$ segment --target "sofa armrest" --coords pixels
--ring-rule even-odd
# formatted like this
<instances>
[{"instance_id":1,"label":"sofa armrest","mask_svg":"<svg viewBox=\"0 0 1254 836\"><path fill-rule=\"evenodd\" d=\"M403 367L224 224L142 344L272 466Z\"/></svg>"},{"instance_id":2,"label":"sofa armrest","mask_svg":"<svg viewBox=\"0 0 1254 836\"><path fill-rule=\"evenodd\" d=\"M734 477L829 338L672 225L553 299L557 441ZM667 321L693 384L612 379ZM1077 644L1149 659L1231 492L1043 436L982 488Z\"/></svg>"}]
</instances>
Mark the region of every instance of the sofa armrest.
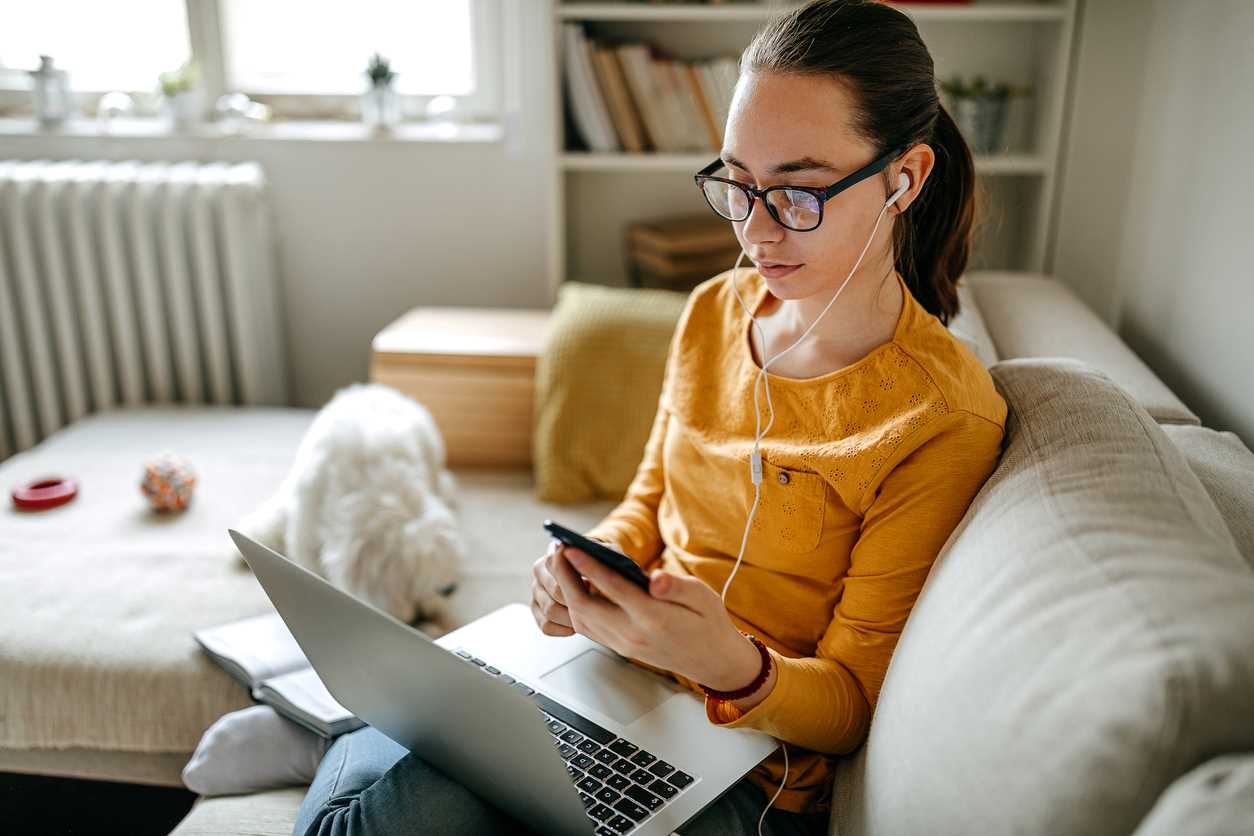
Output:
<instances>
[{"instance_id":1,"label":"sofa armrest","mask_svg":"<svg viewBox=\"0 0 1254 836\"><path fill-rule=\"evenodd\" d=\"M965 279L972 291L1000 359L1028 357L1066 357L1083 361L1099 369L1127 391L1160 424L1201 424L1200 420L1125 343L1067 286L1051 276L1039 273L987 270L967 272Z\"/></svg>"}]
</instances>

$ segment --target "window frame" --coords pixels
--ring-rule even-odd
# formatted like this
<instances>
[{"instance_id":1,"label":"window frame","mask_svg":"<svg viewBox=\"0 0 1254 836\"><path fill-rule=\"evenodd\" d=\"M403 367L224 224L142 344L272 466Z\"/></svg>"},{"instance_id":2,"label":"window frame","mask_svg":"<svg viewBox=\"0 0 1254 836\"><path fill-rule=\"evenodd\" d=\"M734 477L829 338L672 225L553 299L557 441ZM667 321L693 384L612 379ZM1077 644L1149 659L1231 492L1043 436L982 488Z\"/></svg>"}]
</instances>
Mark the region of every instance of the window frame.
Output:
<instances>
[{"instance_id":1,"label":"window frame","mask_svg":"<svg viewBox=\"0 0 1254 836\"><path fill-rule=\"evenodd\" d=\"M224 92L243 92L253 100L271 106L273 121L360 121L360 96L351 94L266 94L228 88L226 82L226 45L223 38L222 7L218 0L185 0L190 54L199 66L207 118L211 118L213 105ZM456 97L456 108L441 118L468 123L497 122L503 118L502 16L504 12L502 0L469 0L470 7L476 88L473 93ZM0 116L33 115L29 82L24 70L0 70ZM400 94L401 122L422 122L433 95ZM137 98L137 117L160 117L160 99L154 82L151 89L123 91ZM89 118L95 114L100 99L108 90L75 87L72 91L82 114Z\"/></svg>"}]
</instances>

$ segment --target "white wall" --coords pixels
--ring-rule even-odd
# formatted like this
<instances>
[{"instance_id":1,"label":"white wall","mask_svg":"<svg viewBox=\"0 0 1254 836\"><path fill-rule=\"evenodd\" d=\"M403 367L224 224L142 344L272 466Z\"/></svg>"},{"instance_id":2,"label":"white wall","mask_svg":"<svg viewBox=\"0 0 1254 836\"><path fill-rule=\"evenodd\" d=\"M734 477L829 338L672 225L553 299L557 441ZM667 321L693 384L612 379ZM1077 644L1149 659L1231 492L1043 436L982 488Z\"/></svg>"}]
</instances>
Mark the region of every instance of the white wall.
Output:
<instances>
[{"instance_id":1,"label":"white wall","mask_svg":"<svg viewBox=\"0 0 1254 836\"><path fill-rule=\"evenodd\" d=\"M1254 50L1254 3L1242 0L1087 0L1083 5L1075 106L1060 200L1060 220L1054 271L1080 293L1209 426L1235 432L1254 448L1254 172Z\"/></svg>"},{"instance_id":2,"label":"white wall","mask_svg":"<svg viewBox=\"0 0 1254 836\"><path fill-rule=\"evenodd\" d=\"M172 138L118 139L42 136L0 138L0 158L72 158L162 160L259 160L271 184L294 397L299 405L320 406L338 386L367 378L370 339L383 326L416 304L548 307L547 199L553 178L555 131L546 109L553 106L552 54L544 50L552 36L549 5L523 0L523 18L506 30L506 95L525 104L514 132L502 143L350 142Z\"/></svg>"}]
</instances>

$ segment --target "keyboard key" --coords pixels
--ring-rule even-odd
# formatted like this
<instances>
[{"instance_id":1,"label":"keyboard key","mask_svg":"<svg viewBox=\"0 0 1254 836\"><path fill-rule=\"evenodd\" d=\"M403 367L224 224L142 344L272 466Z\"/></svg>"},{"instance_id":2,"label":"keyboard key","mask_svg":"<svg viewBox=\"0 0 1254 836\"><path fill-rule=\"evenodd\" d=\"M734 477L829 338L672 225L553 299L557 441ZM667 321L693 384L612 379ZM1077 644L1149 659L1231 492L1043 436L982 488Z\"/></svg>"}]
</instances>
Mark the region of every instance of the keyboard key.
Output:
<instances>
[{"instance_id":1,"label":"keyboard key","mask_svg":"<svg viewBox=\"0 0 1254 836\"><path fill-rule=\"evenodd\" d=\"M632 785L630 780L626 777L617 773L612 773L609 777L602 779L607 785L621 792Z\"/></svg>"},{"instance_id":2,"label":"keyboard key","mask_svg":"<svg viewBox=\"0 0 1254 836\"><path fill-rule=\"evenodd\" d=\"M516 688L524 694L528 696L533 696L536 692L531 688L520 682L515 681L510 687Z\"/></svg>"},{"instance_id":3,"label":"keyboard key","mask_svg":"<svg viewBox=\"0 0 1254 836\"><path fill-rule=\"evenodd\" d=\"M598 820L603 821L615 815L613 810L607 806L598 802L587 811Z\"/></svg>"},{"instance_id":4,"label":"keyboard key","mask_svg":"<svg viewBox=\"0 0 1254 836\"><path fill-rule=\"evenodd\" d=\"M635 822L628 818L620 814L616 814L614 817L606 822L606 826L612 829L614 833L626 833L635 826Z\"/></svg>"},{"instance_id":5,"label":"keyboard key","mask_svg":"<svg viewBox=\"0 0 1254 836\"><path fill-rule=\"evenodd\" d=\"M575 785L581 790L587 793L594 793L602 787L601 782L590 776L585 776Z\"/></svg>"},{"instance_id":6,"label":"keyboard key","mask_svg":"<svg viewBox=\"0 0 1254 836\"><path fill-rule=\"evenodd\" d=\"M620 797L620 793L612 788L603 786L595 792L595 797L600 801L607 804L615 803Z\"/></svg>"},{"instance_id":7,"label":"keyboard key","mask_svg":"<svg viewBox=\"0 0 1254 836\"><path fill-rule=\"evenodd\" d=\"M631 785L623 794L629 797L649 810L654 810L660 807L665 803L663 799L637 785Z\"/></svg>"},{"instance_id":8,"label":"keyboard key","mask_svg":"<svg viewBox=\"0 0 1254 836\"><path fill-rule=\"evenodd\" d=\"M645 785L651 783L654 777L647 769L639 768L629 776L638 784Z\"/></svg>"},{"instance_id":9,"label":"keyboard key","mask_svg":"<svg viewBox=\"0 0 1254 836\"><path fill-rule=\"evenodd\" d=\"M550 714L577 729L585 735L604 745L616 740L617 736L595 723L574 712L542 694L535 692L534 698L541 708Z\"/></svg>"},{"instance_id":10,"label":"keyboard key","mask_svg":"<svg viewBox=\"0 0 1254 836\"><path fill-rule=\"evenodd\" d=\"M507 684L512 684L515 682L514 678L506 674L502 674L497 678L503 681Z\"/></svg>"},{"instance_id":11,"label":"keyboard key","mask_svg":"<svg viewBox=\"0 0 1254 836\"><path fill-rule=\"evenodd\" d=\"M557 720L548 720L547 723L548 727L553 734L558 735L565 731L567 728L564 724Z\"/></svg>"},{"instance_id":12,"label":"keyboard key","mask_svg":"<svg viewBox=\"0 0 1254 836\"><path fill-rule=\"evenodd\" d=\"M602 748L593 755L599 762L608 765L613 765L618 759L614 752L606 748Z\"/></svg>"},{"instance_id":13,"label":"keyboard key","mask_svg":"<svg viewBox=\"0 0 1254 836\"><path fill-rule=\"evenodd\" d=\"M585 754L579 753L569 761L580 769L587 770L595 761Z\"/></svg>"},{"instance_id":14,"label":"keyboard key","mask_svg":"<svg viewBox=\"0 0 1254 836\"><path fill-rule=\"evenodd\" d=\"M559 755L560 754L564 760L569 760L578 753L576 749L568 744L563 743L558 746Z\"/></svg>"},{"instance_id":15,"label":"keyboard key","mask_svg":"<svg viewBox=\"0 0 1254 836\"><path fill-rule=\"evenodd\" d=\"M481 667L486 665L485 661L473 656L469 658L469 661L476 665Z\"/></svg>"},{"instance_id":16,"label":"keyboard key","mask_svg":"<svg viewBox=\"0 0 1254 836\"><path fill-rule=\"evenodd\" d=\"M665 780L679 788L682 789L689 785L694 780L693 777L681 771L677 771Z\"/></svg>"},{"instance_id":17,"label":"keyboard key","mask_svg":"<svg viewBox=\"0 0 1254 836\"><path fill-rule=\"evenodd\" d=\"M620 738L609 744L608 748L619 756L625 757L629 757L639 750L637 746L624 739Z\"/></svg>"},{"instance_id":18,"label":"keyboard key","mask_svg":"<svg viewBox=\"0 0 1254 836\"><path fill-rule=\"evenodd\" d=\"M501 673L499 669L490 665L485 665L485 671L493 675Z\"/></svg>"},{"instance_id":19,"label":"keyboard key","mask_svg":"<svg viewBox=\"0 0 1254 836\"><path fill-rule=\"evenodd\" d=\"M651 791L660 796L667 799L674 797L680 791L676 787L661 779L657 779L647 786Z\"/></svg>"},{"instance_id":20,"label":"keyboard key","mask_svg":"<svg viewBox=\"0 0 1254 836\"><path fill-rule=\"evenodd\" d=\"M649 768L649 772L658 777L665 777L672 772L675 768L664 761L659 760L651 766Z\"/></svg>"},{"instance_id":21,"label":"keyboard key","mask_svg":"<svg viewBox=\"0 0 1254 836\"><path fill-rule=\"evenodd\" d=\"M597 763L592 766L587 772L603 781L610 777L623 778L611 770L611 769L603 764Z\"/></svg>"},{"instance_id":22,"label":"keyboard key","mask_svg":"<svg viewBox=\"0 0 1254 836\"><path fill-rule=\"evenodd\" d=\"M577 748L588 754L593 755L603 750L601 746L594 741L589 739L584 739L582 742L578 743Z\"/></svg>"},{"instance_id":23,"label":"keyboard key","mask_svg":"<svg viewBox=\"0 0 1254 836\"><path fill-rule=\"evenodd\" d=\"M580 770L567 762L566 768L572 779L573 782L583 777L584 773Z\"/></svg>"},{"instance_id":24,"label":"keyboard key","mask_svg":"<svg viewBox=\"0 0 1254 836\"><path fill-rule=\"evenodd\" d=\"M648 767L657 759L656 756L646 750L640 750L635 754L630 756L629 760L638 766L643 767Z\"/></svg>"},{"instance_id":25,"label":"keyboard key","mask_svg":"<svg viewBox=\"0 0 1254 836\"><path fill-rule=\"evenodd\" d=\"M619 832L610 828L610 827L603 825L595 829L595 836L618 836Z\"/></svg>"},{"instance_id":26,"label":"keyboard key","mask_svg":"<svg viewBox=\"0 0 1254 836\"><path fill-rule=\"evenodd\" d=\"M630 776L638 768L626 758L620 758L611 765L614 770L622 774Z\"/></svg>"},{"instance_id":27,"label":"keyboard key","mask_svg":"<svg viewBox=\"0 0 1254 836\"><path fill-rule=\"evenodd\" d=\"M560 735L561 739L572 745L578 744L585 739L583 735L573 729L569 729Z\"/></svg>"},{"instance_id":28,"label":"keyboard key","mask_svg":"<svg viewBox=\"0 0 1254 836\"><path fill-rule=\"evenodd\" d=\"M647 817L649 812L646 808L640 805L631 799L624 796L611 805L614 809L627 816L636 822L640 821Z\"/></svg>"},{"instance_id":29,"label":"keyboard key","mask_svg":"<svg viewBox=\"0 0 1254 836\"><path fill-rule=\"evenodd\" d=\"M472 658L472 654L460 648L455 651L457 655L461 656L463 658L468 660Z\"/></svg>"},{"instance_id":30,"label":"keyboard key","mask_svg":"<svg viewBox=\"0 0 1254 836\"><path fill-rule=\"evenodd\" d=\"M597 802L593 797L584 792L580 792L579 795L586 809L594 806Z\"/></svg>"}]
</instances>

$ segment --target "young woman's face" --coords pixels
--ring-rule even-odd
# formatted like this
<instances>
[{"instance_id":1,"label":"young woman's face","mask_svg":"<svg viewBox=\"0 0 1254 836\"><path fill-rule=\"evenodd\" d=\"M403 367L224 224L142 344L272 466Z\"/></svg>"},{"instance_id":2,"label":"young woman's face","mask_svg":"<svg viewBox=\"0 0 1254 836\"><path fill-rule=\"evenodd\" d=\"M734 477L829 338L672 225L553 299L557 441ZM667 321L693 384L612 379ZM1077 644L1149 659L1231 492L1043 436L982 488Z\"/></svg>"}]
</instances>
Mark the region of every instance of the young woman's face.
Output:
<instances>
[{"instance_id":1,"label":"young woman's face","mask_svg":"<svg viewBox=\"0 0 1254 836\"><path fill-rule=\"evenodd\" d=\"M875 159L875 149L850 131L851 99L843 86L831 77L752 72L740 76L730 109L721 158L727 165L726 177L761 189L773 185L829 186ZM850 187L825 203L819 227L802 233L785 228L773 218L759 199L755 199L749 219L732 224L747 258L754 261L773 295L782 299L799 299L838 288L852 269L889 194L885 192L880 172ZM887 209L859 267L859 273L882 272L887 264L895 206ZM763 267L771 263L800 266L781 276Z\"/></svg>"}]
</instances>

